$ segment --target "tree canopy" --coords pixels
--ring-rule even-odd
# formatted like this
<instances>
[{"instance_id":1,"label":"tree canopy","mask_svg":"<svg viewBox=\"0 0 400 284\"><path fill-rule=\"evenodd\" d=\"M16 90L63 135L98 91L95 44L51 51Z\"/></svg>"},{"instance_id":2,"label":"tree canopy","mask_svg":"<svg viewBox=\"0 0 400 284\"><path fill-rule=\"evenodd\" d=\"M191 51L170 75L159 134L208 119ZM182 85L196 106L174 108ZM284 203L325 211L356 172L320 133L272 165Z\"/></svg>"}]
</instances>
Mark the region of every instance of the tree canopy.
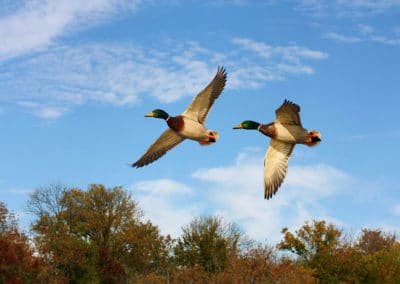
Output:
<instances>
[{"instance_id":1,"label":"tree canopy","mask_svg":"<svg viewBox=\"0 0 400 284\"><path fill-rule=\"evenodd\" d=\"M249 239L235 223L228 222L219 216L198 216L182 227L181 235L174 239L167 235L162 235L156 225L143 218L144 214L132 196L120 186L108 188L100 184L91 184L86 190L71 188L61 184L52 184L37 189L31 195L26 210L35 217L30 230L31 239L19 230L15 216L7 210L6 205L0 202L0 283L400 283L400 245L395 234L376 229L363 228L357 236L351 237L335 225L324 220L308 220L299 228L293 231L282 228L282 240L276 245L257 242Z\"/></svg>"},{"instance_id":2,"label":"tree canopy","mask_svg":"<svg viewBox=\"0 0 400 284\"><path fill-rule=\"evenodd\" d=\"M238 249L239 243L243 237L243 234L234 223L225 223L221 217L205 216L204 217L196 218L182 229L182 236L178 238L176 246L174 248L174 253L177 263L182 266L189 267L201 267L206 271L211 273L224 271L228 266L231 259L237 253Z\"/></svg>"},{"instance_id":3,"label":"tree canopy","mask_svg":"<svg viewBox=\"0 0 400 284\"><path fill-rule=\"evenodd\" d=\"M40 279L40 259L34 256L34 252L26 235L19 230L17 224L14 214L10 213L4 203L0 202L0 283L33 283L35 279Z\"/></svg>"},{"instance_id":4,"label":"tree canopy","mask_svg":"<svg viewBox=\"0 0 400 284\"><path fill-rule=\"evenodd\" d=\"M95 282L104 283L117 283L133 277L140 272L148 273L160 269L159 264L163 262L162 258L167 256L165 245L167 239L160 235L158 228L149 222L142 221L143 214L129 194L120 187L108 188L102 185L93 184L85 191L75 188L59 191L52 188L40 188L32 194L33 202L39 208L57 208L57 210L31 210L37 213L37 221L33 226L33 230L36 234L34 241L39 252L56 273L69 281L82 283L83 279L89 283ZM47 196L39 200L38 196Z\"/></svg>"}]
</instances>

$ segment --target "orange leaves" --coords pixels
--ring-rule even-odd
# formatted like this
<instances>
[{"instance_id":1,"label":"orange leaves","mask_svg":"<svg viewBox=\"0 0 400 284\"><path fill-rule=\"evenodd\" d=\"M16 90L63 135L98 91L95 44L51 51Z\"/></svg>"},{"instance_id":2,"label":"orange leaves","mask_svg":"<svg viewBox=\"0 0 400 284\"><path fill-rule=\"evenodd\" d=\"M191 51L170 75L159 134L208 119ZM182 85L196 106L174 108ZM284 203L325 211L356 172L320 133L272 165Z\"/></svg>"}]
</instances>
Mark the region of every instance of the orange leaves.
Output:
<instances>
[{"instance_id":1,"label":"orange leaves","mask_svg":"<svg viewBox=\"0 0 400 284\"><path fill-rule=\"evenodd\" d=\"M4 203L0 202L0 283L16 283L35 282L39 274L39 259L33 256L33 251L26 236L19 231L13 214L9 213Z\"/></svg>"},{"instance_id":2,"label":"orange leaves","mask_svg":"<svg viewBox=\"0 0 400 284\"><path fill-rule=\"evenodd\" d=\"M308 222L293 232L286 228L282 229L282 239L276 247L248 240L234 223L225 223L221 217L208 216L195 218L182 229L181 236L177 239L161 235L158 228L149 221L142 220L143 213L129 194L120 187L108 188L102 185L90 185L87 190L71 189L59 185L53 188L46 188L31 194L30 211L38 217L33 225L35 251L25 234L19 232L14 215L0 202L0 283L123 283L328 283L400 283L400 244L395 235L376 230L364 229L357 238L350 238L334 225L322 220ZM291 252L290 256L281 254L278 250Z\"/></svg>"}]
</instances>

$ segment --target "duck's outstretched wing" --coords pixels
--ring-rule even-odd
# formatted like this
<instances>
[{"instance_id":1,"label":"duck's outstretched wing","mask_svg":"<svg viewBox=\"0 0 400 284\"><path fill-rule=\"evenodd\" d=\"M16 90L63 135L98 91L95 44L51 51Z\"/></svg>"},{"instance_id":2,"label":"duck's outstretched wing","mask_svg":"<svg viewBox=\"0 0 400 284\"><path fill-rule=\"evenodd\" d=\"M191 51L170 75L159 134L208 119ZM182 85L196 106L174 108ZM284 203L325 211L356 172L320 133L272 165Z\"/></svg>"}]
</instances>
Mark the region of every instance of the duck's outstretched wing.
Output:
<instances>
[{"instance_id":1,"label":"duck's outstretched wing","mask_svg":"<svg viewBox=\"0 0 400 284\"><path fill-rule=\"evenodd\" d=\"M301 122L299 114L300 110L300 109L299 105L285 99L284 103L275 111L276 113L276 120L277 120L283 124L289 124L300 125L301 127Z\"/></svg>"},{"instance_id":2,"label":"duck's outstretched wing","mask_svg":"<svg viewBox=\"0 0 400 284\"><path fill-rule=\"evenodd\" d=\"M182 114L183 115L190 118L203 124L207 117L208 113L214 102L219 96L223 90L227 79L227 73L223 67L218 67L217 73L211 82L195 97L191 103L187 108Z\"/></svg>"},{"instance_id":3,"label":"duck's outstretched wing","mask_svg":"<svg viewBox=\"0 0 400 284\"><path fill-rule=\"evenodd\" d=\"M264 162L264 198L269 199L276 193L279 187L283 181L285 177L288 165L288 161L293 149L295 145L293 144L282 142L272 138L267 151L266 152Z\"/></svg>"},{"instance_id":4,"label":"duck's outstretched wing","mask_svg":"<svg viewBox=\"0 0 400 284\"><path fill-rule=\"evenodd\" d=\"M167 129L148 149L146 152L139 160L132 164L132 166L137 168L142 167L157 160L167 152L184 140L184 138L175 133L172 129Z\"/></svg>"}]
</instances>

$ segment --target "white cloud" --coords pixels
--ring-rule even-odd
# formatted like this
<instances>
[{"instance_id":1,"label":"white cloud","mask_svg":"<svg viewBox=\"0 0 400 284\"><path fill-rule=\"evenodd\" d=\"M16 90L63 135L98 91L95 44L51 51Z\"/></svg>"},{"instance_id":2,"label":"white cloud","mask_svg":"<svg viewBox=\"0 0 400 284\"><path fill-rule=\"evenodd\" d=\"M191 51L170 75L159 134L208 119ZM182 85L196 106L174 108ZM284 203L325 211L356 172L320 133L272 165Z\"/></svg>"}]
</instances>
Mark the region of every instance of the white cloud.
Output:
<instances>
[{"instance_id":1,"label":"white cloud","mask_svg":"<svg viewBox=\"0 0 400 284\"><path fill-rule=\"evenodd\" d=\"M359 24L357 27L360 33L366 35L373 33L374 30L372 26L363 24Z\"/></svg>"},{"instance_id":2,"label":"white cloud","mask_svg":"<svg viewBox=\"0 0 400 284\"><path fill-rule=\"evenodd\" d=\"M284 80L285 78L284 73L280 72L277 72L276 67L259 64L251 63L247 65L238 63L233 63L237 65L235 69L228 74L229 78L228 77L229 83L226 89L257 89L262 87L267 83L265 82Z\"/></svg>"},{"instance_id":3,"label":"white cloud","mask_svg":"<svg viewBox=\"0 0 400 284\"><path fill-rule=\"evenodd\" d=\"M134 188L140 192L153 195L154 196L170 197L170 196L178 194L188 194L193 193L191 189L185 185L172 180L166 179L161 179L159 180L145 181L139 182L134 185Z\"/></svg>"},{"instance_id":4,"label":"white cloud","mask_svg":"<svg viewBox=\"0 0 400 284\"><path fill-rule=\"evenodd\" d=\"M328 58L328 54L320 51L314 50L304 47L295 45L283 46L278 46L274 47L264 43L260 42L247 38L233 38L232 42L237 45L254 52L263 58L268 59L273 56L277 56L282 58L285 60L298 62L301 58L314 59L319 60Z\"/></svg>"},{"instance_id":5,"label":"white cloud","mask_svg":"<svg viewBox=\"0 0 400 284\"><path fill-rule=\"evenodd\" d=\"M344 35L334 32L329 32L324 35L325 38L330 39L347 43L357 43L363 41L358 37L352 36L348 36Z\"/></svg>"},{"instance_id":6,"label":"white cloud","mask_svg":"<svg viewBox=\"0 0 400 284\"><path fill-rule=\"evenodd\" d=\"M338 22L342 22L350 18L352 22L361 21L364 23L358 23L355 28L356 34L343 34L343 32L337 32L333 31L327 32L323 32L323 37L329 39L341 42L348 43L374 42L389 45L399 45L400 43L399 33L397 32L398 27L385 27L385 30L379 32L375 30L373 26L365 23L370 16L381 16L386 13L392 13L400 8L400 0L384 0L380 1L370 0L355 0L351 1L343 0L330 1L326 0L297 0L297 9L312 16L321 17L331 17L333 16L338 18Z\"/></svg>"},{"instance_id":7,"label":"white cloud","mask_svg":"<svg viewBox=\"0 0 400 284\"><path fill-rule=\"evenodd\" d=\"M144 48L130 44L89 44L78 46L54 46L47 51L39 52L12 62L6 62L0 69L0 86L3 91L0 95L2 99L16 104L43 118L57 118L75 106L90 103L100 103L121 106L137 104L145 96L152 96L164 103L171 103L183 97L196 95L212 78L218 65L223 61L228 73L229 83L225 89L260 88L270 81L282 80L291 74L314 74L314 69L301 61L308 59L321 60L327 57L326 53L293 45L272 47L271 58L267 60L258 51L250 47L255 44L263 47L264 43L242 38L233 40L241 45L228 54L209 49L196 42L188 42L167 44L156 49Z\"/></svg>"},{"instance_id":8,"label":"white cloud","mask_svg":"<svg viewBox=\"0 0 400 284\"><path fill-rule=\"evenodd\" d=\"M400 216L400 204L396 204L398 205L395 205L392 209L393 214L396 216Z\"/></svg>"},{"instance_id":9,"label":"white cloud","mask_svg":"<svg viewBox=\"0 0 400 284\"><path fill-rule=\"evenodd\" d=\"M233 38L232 42L238 45L246 48L253 51L259 55L259 56L267 59L271 57L274 51L273 47L264 43L255 41L247 38Z\"/></svg>"},{"instance_id":10,"label":"white cloud","mask_svg":"<svg viewBox=\"0 0 400 284\"><path fill-rule=\"evenodd\" d=\"M54 118L69 110L73 106L91 102L97 102L120 106L137 103L142 95L150 95L165 103L173 102L184 96L193 96L203 89L206 84L211 80L218 64L209 67L206 63L200 61L191 54L182 54L180 49L175 53L180 55L168 54L158 51L144 51L134 46L109 45L88 45L76 48L66 46L55 48L50 51L36 54L25 60L13 63L13 68L4 67L4 72L0 67L0 85L4 91L0 96L7 100L16 101L18 105L30 110L35 114L44 118ZM193 53L202 52L193 49ZM173 62L169 61L170 57L173 57Z\"/></svg>"},{"instance_id":11,"label":"white cloud","mask_svg":"<svg viewBox=\"0 0 400 284\"><path fill-rule=\"evenodd\" d=\"M45 48L52 44L59 37L72 28L81 28L104 18L106 15L115 13L117 9L126 8L135 8L141 1L111 0L88 0L83 2L78 0L40 1L39 0L28 1L19 9L10 14L4 15L0 18L0 36L1 40L0 51L0 59L10 57Z\"/></svg>"},{"instance_id":12,"label":"white cloud","mask_svg":"<svg viewBox=\"0 0 400 284\"><path fill-rule=\"evenodd\" d=\"M328 54L324 52L292 44L285 46L274 46L247 38L237 37L232 39L232 43L240 48L235 53L236 62L234 65L239 66L230 74L229 81L229 86L234 89L251 88L256 89L264 86L266 82L272 81L283 80L290 74L305 74L309 75L315 72L311 66L303 63L304 60L323 60L328 58ZM246 60L242 60L244 53Z\"/></svg>"},{"instance_id":13,"label":"white cloud","mask_svg":"<svg viewBox=\"0 0 400 284\"><path fill-rule=\"evenodd\" d=\"M44 1L33 0L16 7L7 2L7 11L0 17L0 37L2 41L0 48L0 87L2 91L0 99L20 107L39 117L46 119L56 119L69 111L75 106L90 103L100 103L121 106L137 104L145 96L152 96L163 103L175 102L183 97L196 95L210 81L217 67L223 62L228 71L229 81L226 89L262 88L267 82L282 80L292 74L314 74L314 69L302 61L326 59L328 55L323 52L292 44L285 46L274 46L247 38L233 38L231 52L224 52L213 50L195 41L159 43L156 48L136 46L128 43L81 44L67 45L62 43L62 36L69 32L85 28L119 12L127 10L131 11L142 3L138 0L89 0L84 3L76 0Z\"/></svg>"},{"instance_id":14,"label":"white cloud","mask_svg":"<svg viewBox=\"0 0 400 284\"><path fill-rule=\"evenodd\" d=\"M266 240L271 243L275 243L281 239L280 231L284 226L294 229L300 227L306 220L317 219L323 219L340 224L340 220L335 219L320 203L323 199L344 193L342 191L351 178L342 171L331 166L322 164L305 166L290 165L287 177L283 185L271 200L264 200L263 195L263 155L264 149L247 149L242 153L238 154L235 163L231 165L197 170L191 175L201 183L207 183L208 191L190 189L187 185L171 180L160 180L140 182L132 186L133 198L139 201L139 205L154 224L158 224L163 233L169 233L175 236L179 236L181 232L181 227L190 222L193 218L205 213L223 216L228 221L237 223L249 237L261 241Z\"/></svg>"},{"instance_id":15,"label":"white cloud","mask_svg":"<svg viewBox=\"0 0 400 284\"><path fill-rule=\"evenodd\" d=\"M312 67L304 65L299 64L297 65L282 64L278 64L277 67L279 70L285 73L302 74L312 74L314 73L314 69Z\"/></svg>"},{"instance_id":16,"label":"white cloud","mask_svg":"<svg viewBox=\"0 0 400 284\"><path fill-rule=\"evenodd\" d=\"M374 35L370 37L371 41L388 45L400 45L400 38L388 38L384 36L378 35Z\"/></svg>"},{"instance_id":17,"label":"white cloud","mask_svg":"<svg viewBox=\"0 0 400 284\"><path fill-rule=\"evenodd\" d=\"M314 16L320 16L324 14L326 9L327 2L319 0L296 0L297 4L296 9L297 9L307 14L310 14Z\"/></svg>"},{"instance_id":18,"label":"white cloud","mask_svg":"<svg viewBox=\"0 0 400 284\"><path fill-rule=\"evenodd\" d=\"M152 223L158 225L163 234L169 234L175 237L179 236L181 232L181 227L187 224L196 216L200 214L194 200L190 202L187 202L194 194L192 190L187 186L176 181L165 179L159 179L161 180L142 181L132 185L130 189L133 194L133 198L139 202L139 207L143 209L145 213L145 217L150 219Z\"/></svg>"},{"instance_id":19,"label":"white cloud","mask_svg":"<svg viewBox=\"0 0 400 284\"><path fill-rule=\"evenodd\" d=\"M371 26L367 26L363 25L358 27L360 34L359 36L353 36L345 35L334 32L329 32L324 34L325 38L347 43L373 42L388 45L400 45L400 38L396 36L389 37L377 34L374 34L374 30Z\"/></svg>"},{"instance_id":20,"label":"white cloud","mask_svg":"<svg viewBox=\"0 0 400 284\"><path fill-rule=\"evenodd\" d=\"M354 15L360 15L369 14L373 13L373 14L386 12L393 8L400 7L400 0L383 0L379 1L373 0L355 0L351 1L341 0L337 0L337 4L341 7L343 13L351 13Z\"/></svg>"},{"instance_id":21,"label":"white cloud","mask_svg":"<svg viewBox=\"0 0 400 284\"><path fill-rule=\"evenodd\" d=\"M277 47L277 52L279 52L283 54L285 59L292 60L296 62L300 60L298 59L304 58L308 59L321 60L328 58L328 54L324 52L319 51L310 49L305 47L294 45L290 45L286 47Z\"/></svg>"},{"instance_id":22,"label":"white cloud","mask_svg":"<svg viewBox=\"0 0 400 284\"><path fill-rule=\"evenodd\" d=\"M287 175L286 186L292 187L301 188L301 194L307 193L312 196L321 197L329 196L339 192L342 188L336 184L331 183L332 180L345 182L349 183L351 179L348 175L341 171L333 167L323 164L318 164L311 166L294 166L290 167L290 170Z\"/></svg>"},{"instance_id":23,"label":"white cloud","mask_svg":"<svg viewBox=\"0 0 400 284\"><path fill-rule=\"evenodd\" d=\"M41 118L48 119L57 119L68 111L68 107L59 106L55 106L43 105L39 103L30 101L21 101L17 103L19 106L23 107L29 111L30 111L35 115Z\"/></svg>"},{"instance_id":24,"label":"white cloud","mask_svg":"<svg viewBox=\"0 0 400 284\"><path fill-rule=\"evenodd\" d=\"M31 189L15 188L10 188L12 189L8 189L2 190L2 192L15 195L27 195L33 192L33 190Z\"/></svg>"},{"instance_id":25,"label":"white cloud","mask_svg":"<svg viewBox=\"0 0 400 284\"><path fill-rule=\"evenodd\" d=\"M394 34L398 37L399 35L400 37L400 26L395 26L393 29Z\"/></svg>"},{"instance_id":26,"label":"white cloud","mask_svg":"<svg viewBox=\"0 0 400 284\"><path fill-rule=\"evenodd\" d=\"M350 177L341 171L328 165L298 166L289 165L288 174L284 183L273 198L267 201L263 199L263 169L262 154L257 158L246 154L237 159L235 165L226 167L200 170L194 173L193 177L212 183L214 189L212 199L215 206L225 216L229 216L229 221L238 222L251 237L260 240L267 239L276 243L280 238L280 230L284 227L296 228L302 225L306 220L323 218L329 220L335 219L319 205L320 201L329 196L333 196L341 192Z\"/></svg>"},{"instance_id":27,"label":"white cloud","mask_svg":"<svg viewBox=\"0 0 400 284\"><path fill-rule=\"evenodd\" d=\"M360 17L389 12L393 9L400 7L400 0L383 0L379 1L373 0L354 0L350 1L346 0L338 0L334 1L328 0L296 0L297 4L297 9L305 13L318 17L330 15L335 15L343 17Z\"/></svg>"}]
</instances>

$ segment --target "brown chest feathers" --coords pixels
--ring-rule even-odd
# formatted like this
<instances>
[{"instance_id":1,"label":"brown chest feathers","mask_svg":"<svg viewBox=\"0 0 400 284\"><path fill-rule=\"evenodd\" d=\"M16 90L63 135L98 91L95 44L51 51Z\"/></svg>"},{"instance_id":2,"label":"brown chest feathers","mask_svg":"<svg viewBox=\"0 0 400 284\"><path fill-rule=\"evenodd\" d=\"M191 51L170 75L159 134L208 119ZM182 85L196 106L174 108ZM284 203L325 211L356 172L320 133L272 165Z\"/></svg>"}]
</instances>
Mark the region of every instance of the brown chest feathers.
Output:
<instances>
[{"instance_id":1,"label":"brown chest feathers","mask_svg":"<svg viewBox=\"0 0 400 284\"><path fill-rule=\"evenodd\" d=\"M167 123L169 127L173 130L177 132L181 132L179 131L183 130L184 124L183 116L179 115L175 117L170 117L167 119Z\"/></svg>"},{"instance_id":2,"label":"brown chest feathers","mask_svg":"<svg viewBox=\"0 0 400 284\"><path fill-rule=\"evenodd\" d=\"M274 123L270 123L268 124L262 124L260 125L258 130L263 134L272 138L276 138L277 134L277 131L275 127Z\"/></svg>"}]
</instances>

